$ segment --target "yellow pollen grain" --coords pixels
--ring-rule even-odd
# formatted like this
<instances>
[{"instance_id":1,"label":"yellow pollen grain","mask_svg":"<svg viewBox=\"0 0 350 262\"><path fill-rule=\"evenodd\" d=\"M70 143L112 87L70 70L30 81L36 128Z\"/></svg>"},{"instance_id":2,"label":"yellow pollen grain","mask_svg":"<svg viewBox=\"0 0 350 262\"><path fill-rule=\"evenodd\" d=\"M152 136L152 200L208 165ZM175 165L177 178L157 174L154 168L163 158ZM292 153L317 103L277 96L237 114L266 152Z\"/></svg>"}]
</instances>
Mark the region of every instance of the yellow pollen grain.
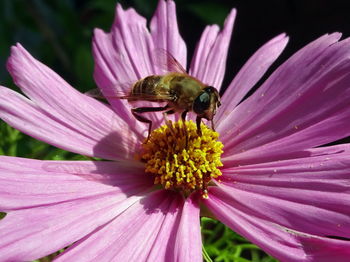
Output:
<instances>
[{"instance_id":1,"label":"yellow pollen grain","mask_svg":"<svg viewBox=\"0 0 350 262\"><path fill-rule=\"evenodd\" d=\"M207 191L208 183L212 180L222 175L219 167L223 166L220 159L223 150L223 144L218 140L219 134L209 128L205 125L201 123L202 136L198 137L196 124L191 121L186 121L184 126L182 120L174 123L170 122L166 125L160 127L152 132L147 142L142 145L142 150L141 159L145 164L145 171L154 177L154 184L161 184L164 188L179 191L186 195L194 191L200 191L204 199L208 197Z\"/></svg>"}]
</instances>

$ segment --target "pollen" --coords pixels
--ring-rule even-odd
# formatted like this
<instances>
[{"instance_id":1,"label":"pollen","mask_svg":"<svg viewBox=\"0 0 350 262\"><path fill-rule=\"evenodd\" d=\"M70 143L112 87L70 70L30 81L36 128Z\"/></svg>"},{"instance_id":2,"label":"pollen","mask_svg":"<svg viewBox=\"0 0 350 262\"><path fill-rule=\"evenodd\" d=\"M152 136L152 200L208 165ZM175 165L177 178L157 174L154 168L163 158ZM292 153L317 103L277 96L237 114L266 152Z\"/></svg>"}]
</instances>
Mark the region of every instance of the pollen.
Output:
<instances>
[{"instance_id":1,"label":"pollen","mask_svg":"<svg viewBox=\"0 0 350 262\"><path fill-rule=\"evenodd\" d=\"M212 130L202 123L201 126L202 135L198 137L196 124L192 121L182 121L174 122L168 121L168 123L160 127L152 132L149 139L143 144L141 159L145 164L145 171L154 177L154 184L162 185L166 189L180 191L186 196L195 191L199 191L203 198L208 198L208 194L207 187L211 180L223 175L218 167L224 166L220 159L223 149L223 144L218 140L219 134Z\"/></svg>"}]
</instances>

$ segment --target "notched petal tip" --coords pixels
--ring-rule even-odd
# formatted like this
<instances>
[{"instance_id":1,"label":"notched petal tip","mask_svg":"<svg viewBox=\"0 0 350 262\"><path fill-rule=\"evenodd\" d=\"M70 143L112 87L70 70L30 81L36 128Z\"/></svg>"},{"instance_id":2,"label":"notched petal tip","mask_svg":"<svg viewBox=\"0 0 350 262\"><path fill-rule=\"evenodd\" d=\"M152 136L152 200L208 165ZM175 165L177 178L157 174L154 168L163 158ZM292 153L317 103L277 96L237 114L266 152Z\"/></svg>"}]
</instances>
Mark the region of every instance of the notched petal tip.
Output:
<instances>
[{"instance_id":1,"label":"notched petal tip","mask_svg":"<svg viewBox=\"0 0 350 262\"><path fill-rule=\"evenodd\" d=\"M98 37L103 34L105 34L107 33L103 30L99 28L94 28L93 31L93 41L96 41L96 37Z\"/></svg>"},{"instance_id":2,"label":"notched petal tip","mask_svg":"<svg viewBox=\"0 0 350 262\"><path fill-rule=\"evenodd\" d=\"M12 75L13 70L15 65L14 64L16 59L18 55L18 52L20 52L19 48L20 49L24 49L20 43L16 43L15 45L11 46L10 56L8 58L6 63L6 67L10 74Z\"/></svg>"},{"instance_id":3,"label":"notched petal tip","mask_svg":"<svg viewBox=\"0 0 350 262\"><path fill-rule=\"evenodd\" d=\"M15 45L11 46L11 51L9 59L13 58L12 57L24 55L24 56L28 56L29 54L29 53L18 41Z\"/></svg>"},{"instance_id":4,"label":"notched petal tip","mask_svg":"<svg viewBox=\"0 0 350 262\"><path fill-rule=\"evenodd\" d=\"M29 67L32 62L32 58L30 54L28 52L20 43L17 43L11 47L11 51L6 63L6 67L11 76L12 77L15 84L20 87L20 83L19 83L23 77L28 77L25 75L23 75L23 71L22 68L25 67Z\"/></svg>"},{"instance_id":5,"label":"notched petal tip","mask_svg":"<svg viewBox=\"0 0 350 262\"><path fill-rule=\"evenodd\" d=\"M131 8L123 9L122 5L118 3L115 10L115 15L112 27L112 31L114 27L120 27L124 24L139 24L146 25L146 20L143 16L139 15L135 9Z\"/></svg>"},{"instance_id":6,"label":"notched petal tip","mask_svg":"<svg viewBox=\"0 0 350 262\"><path fill-rule=\"evenodd\" d=\"M186 45L179 32L176 11L176 5L174 1L159 1L155 12L150 22L150 29L152 37L155 47L167 50L170 53L186 68L187 54L187 50Z\"/></svg>"},{"instance_id":7,"label":"notched petal tip","mask_svg":"<svg viewBox=\"0 0 350 262\"><path fill-rule=\"evenodd\" d=\"M236 9L232 9L226 19L222 31L219 26L215 24L206 27L196 47L194 55L191 62L190 71L191 75L199 79L206 84L214 86L219 90L221 86L225 73L227 55L232 34L234 23L236 16Z\"/></svg>"},{"instance_id":8,"label":"notched petal tip","mask_svg":"<svg viewBox=\"0 0 350 262\"><path fill-rule=\"evenodd\" d=\"M18 41L15 45L11 46L11 55L12 55L17 51L21 50L25 50L23 46L22 46Z\"/></svg>"},{"instance_id":9,"label":"notched petal tip","mask_svg":"<svg viewBox=\"0 0 350 262\"><path fill-rule=\"evenodd\" d=\"M163 8L176 8L176 5L174 1L170 0L165 1L163 0L159 0L158 3L156 10L156 13Z\"/></svg>"}]
</instances>

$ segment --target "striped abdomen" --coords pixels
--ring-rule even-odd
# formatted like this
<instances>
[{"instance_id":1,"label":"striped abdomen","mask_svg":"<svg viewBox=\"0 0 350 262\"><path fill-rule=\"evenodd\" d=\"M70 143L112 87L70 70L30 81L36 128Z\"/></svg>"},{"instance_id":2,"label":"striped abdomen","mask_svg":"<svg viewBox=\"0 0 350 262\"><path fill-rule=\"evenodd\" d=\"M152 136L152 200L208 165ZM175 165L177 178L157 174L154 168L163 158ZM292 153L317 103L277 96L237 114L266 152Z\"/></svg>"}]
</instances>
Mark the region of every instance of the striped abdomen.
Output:
<instances>
[{"instance_id":1,"label":"striped abdomen","mask_svg":"<svg viewBox=\"0 0 350 262\"><path fill-rule=\"evenodd\" d=\"M156 75L152 75L144 78L136 82L132 88L132 89L130 93L130 99L128 100L143 100L154 101L158 101L163 99L161 95L165 91L163 85L159 85L163 77L161 76Z\"/></svg>"}]
</instances>

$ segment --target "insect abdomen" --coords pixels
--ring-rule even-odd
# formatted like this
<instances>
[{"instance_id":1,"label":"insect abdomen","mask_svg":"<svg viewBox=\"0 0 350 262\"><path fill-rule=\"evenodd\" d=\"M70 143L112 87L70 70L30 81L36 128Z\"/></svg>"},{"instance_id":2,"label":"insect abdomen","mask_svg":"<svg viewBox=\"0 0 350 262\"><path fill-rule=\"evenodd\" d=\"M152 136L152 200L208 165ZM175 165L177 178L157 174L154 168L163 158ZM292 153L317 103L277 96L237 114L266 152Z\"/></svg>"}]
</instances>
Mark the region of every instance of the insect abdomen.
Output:
<instances>
[{"instance_id":1,"label":"insect abdomen","mask_svg":"<svg viewBox=\"0 0 350 262\"><path fill-rule=\"evenodd\" d=\"M136 82L133 87L131 91L131 97L135 97L135 99L136 99L143 96L142 95L151 97L155 97L154 98L154 100L157 100L156 97L158 93L157 91L157 87L162 78L161 76L153 75L154 76L149 76ZM149 100L150 99L146 99L147 100Z\"/></svg>"}]
</instances>

